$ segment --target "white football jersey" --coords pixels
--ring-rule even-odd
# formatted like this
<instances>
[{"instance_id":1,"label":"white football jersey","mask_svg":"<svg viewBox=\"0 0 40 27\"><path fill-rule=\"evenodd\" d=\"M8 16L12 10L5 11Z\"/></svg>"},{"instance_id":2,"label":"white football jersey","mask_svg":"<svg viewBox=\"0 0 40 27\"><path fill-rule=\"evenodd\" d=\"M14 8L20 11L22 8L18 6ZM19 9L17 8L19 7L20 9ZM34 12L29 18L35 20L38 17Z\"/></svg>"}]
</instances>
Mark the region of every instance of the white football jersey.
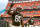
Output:
<instances>
[{"instance_id":1,"label":"white football jersey","mask_svg":"<svg viewBox=\"0 0 40 27\"><path fill-rule=\"evenodd\" d=\"M15 22L20 22L21 20L21 16L15 15Z\"/></svg>"},{"instance_id":2,"label":"white football jersey","mask_svg":"<svg viewBox=\"0 0 40 27\"><path fill-rule=\"evenodd\" d=\"M33 20L31 20L31 23L33 23Z\"/></svg>"}]
</instances>

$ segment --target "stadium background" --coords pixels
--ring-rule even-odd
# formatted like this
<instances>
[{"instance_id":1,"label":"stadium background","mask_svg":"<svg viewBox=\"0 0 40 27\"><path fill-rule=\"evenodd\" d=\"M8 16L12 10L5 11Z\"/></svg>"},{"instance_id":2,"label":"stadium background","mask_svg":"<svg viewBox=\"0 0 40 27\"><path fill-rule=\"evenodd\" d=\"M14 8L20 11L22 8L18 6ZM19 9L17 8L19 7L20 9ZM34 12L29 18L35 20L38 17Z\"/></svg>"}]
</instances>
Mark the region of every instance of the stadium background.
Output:
<instances>
[{"instance_id":1,"label":"stadium background","mask_svg":"<svg viewBox=\"0 0 40 27\"><path fill-rule=\"evenodd\" d=\"M31 17L33 17L35 22L34 25L40 25L40 0L23 0L25 1L21 0L17 0L19 1L14 0L13 4L14 3L16 4L12 7L12 11L13 10L17 9L15 8L21 6L22 10L21 13L25 14L23 15L23 19L25 20L23 20L24 24L27 23L28 23L28 19ZM9 0L9 1L5 9L4 8L5 12L3 11L5 13L0 15L6 18L6 22L7 21L12 23L11 19L11 15L8 15L7 13L8 9L12 2L11 1L13 0ZM1 11L1 13L2 13L2 12Z\"/></svg>"}]
</instances>

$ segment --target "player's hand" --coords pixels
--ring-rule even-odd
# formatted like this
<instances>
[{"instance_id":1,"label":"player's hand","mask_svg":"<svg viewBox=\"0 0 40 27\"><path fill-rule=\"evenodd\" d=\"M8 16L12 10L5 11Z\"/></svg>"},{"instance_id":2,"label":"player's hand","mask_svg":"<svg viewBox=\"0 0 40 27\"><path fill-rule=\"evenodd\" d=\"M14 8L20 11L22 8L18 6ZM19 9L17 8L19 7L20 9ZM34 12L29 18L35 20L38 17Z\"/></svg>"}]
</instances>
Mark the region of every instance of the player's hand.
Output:
<instances>
[{"instance_id":1,"label":"player's hand","mask_svg":"<svg viewBox=\"0 0 40 27\"><path fill-rule=\"evenodd\" d=\"M13 3L12 2L11 7L13 7Z\"/></svg>"}]
</instances>

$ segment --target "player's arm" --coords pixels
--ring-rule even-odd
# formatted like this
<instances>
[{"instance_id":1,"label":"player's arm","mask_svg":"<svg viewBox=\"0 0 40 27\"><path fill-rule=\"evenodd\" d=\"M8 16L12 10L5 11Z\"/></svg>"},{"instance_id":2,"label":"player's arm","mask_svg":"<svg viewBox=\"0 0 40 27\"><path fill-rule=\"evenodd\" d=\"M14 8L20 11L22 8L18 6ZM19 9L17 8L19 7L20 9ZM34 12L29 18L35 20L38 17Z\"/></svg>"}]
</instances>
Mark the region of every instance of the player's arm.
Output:
<instances>
[{"instance_id":1,"label":"player's arm","mask_svg":"<svg viewBox=\"0 0 40 27\"><path fill-rule=\"evenodd\" d=\"M34 25L34 21L33 19L33 23Z\"/></svg>"},{"instance_id":2,"label":"player's arm","mask_svg":"<svg viewBox=\"0 0 40 27\"><path fill-rule=\"evenodd\" d=\"M22 27L24 27L23 18L22 16L21 18L21 23Z\"/></svg>"},{"instance_id":3,"label":"player's arm","mask_svg":"<svg viewBox=\"0 0 40 27\"><path fill-rule=\"evenodd\" d=\"M11 7L12 8L14 4L12 3L10 6L10 7L7 13L10 15L14 14L13 13L13 11L11 11Z\"/></svg>"},{"instance_id":4,"label":"player's arm","mask_svg":"<svg viewBox=\"0 0 40 27\"><path fill-rule=\"evenodd\" d=\"M23 20L21 18L21 23L22 27L24 27Z\"/></svg>"}]
</instances>

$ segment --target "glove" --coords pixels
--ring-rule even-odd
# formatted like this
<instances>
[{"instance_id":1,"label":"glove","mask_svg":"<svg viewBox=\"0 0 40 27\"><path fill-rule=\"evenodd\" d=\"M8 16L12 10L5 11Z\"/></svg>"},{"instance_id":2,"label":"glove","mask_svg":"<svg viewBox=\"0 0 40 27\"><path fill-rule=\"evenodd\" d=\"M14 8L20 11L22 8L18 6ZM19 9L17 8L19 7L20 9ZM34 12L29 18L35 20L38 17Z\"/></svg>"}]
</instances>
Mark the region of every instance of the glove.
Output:
<instances>
[{"instance_id":1,"label":"glove","mask_svg":"<svg viewBox=\"0 0 40 27\"><path fill-rule=\"evenodd\" d=\"M12 2L11 7L13 7L13 3Z\"/></svg>"}]
</instances>

